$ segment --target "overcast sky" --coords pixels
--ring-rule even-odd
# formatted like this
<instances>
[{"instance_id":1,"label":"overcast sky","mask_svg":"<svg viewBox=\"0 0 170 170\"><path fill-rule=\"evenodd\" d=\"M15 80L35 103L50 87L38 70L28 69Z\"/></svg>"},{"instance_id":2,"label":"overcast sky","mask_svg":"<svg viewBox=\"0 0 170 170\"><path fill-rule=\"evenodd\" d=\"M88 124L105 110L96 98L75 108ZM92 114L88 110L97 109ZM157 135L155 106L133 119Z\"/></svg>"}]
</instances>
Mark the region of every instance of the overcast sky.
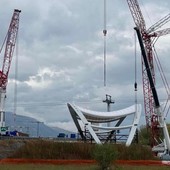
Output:
<instances>
[{"instance_id":1,"label":"overcast sky","mask_svg":"<svg viewBox=\"0 0 170 170\"><path fill-rule=\"evenodd\" d=\"M8 28L14 9L19 9L22 11L20 15L20 24L18 42L18 54L14 53L13 60L10 71L7 93L6 110L14 112L14 89L15 85L14 81L15 75L16 56L18 56L17 95L17 103L16 114L30 116L49 125L71 130L75 128L67 107L67 102L72 102L80 106L94 110L102 111L106 110L106 104L102 102L107 94L111 95L115 102L111 109L114 110L120 109L134 104L134 100L135 62L135 57L134 23L129 9L126 0L107 0L107 28L108 32L107 37L107 78L106 87L104 87L103 66L103 36L102 32L103 28L103 0L21 0L0 0L0 43L2 44ZM140 5L148 28L157 21L169 13L170 5L170 0L139 0ZM170 34L159 39L156 45L157 51L168 82L170 82L169 52L170 50ZM138 102L143 103L141 72L141 62L139 46L137 46L137 71L138 93ZM161 83L157 81L159 91L164 95L164 90ZM170 28L170 23L165 25ZM144 113L142 112L143 121ZM1 61L3 56L1 53ZM166 121L170 122L170 118Z\"/></svg>"}]
</instances>

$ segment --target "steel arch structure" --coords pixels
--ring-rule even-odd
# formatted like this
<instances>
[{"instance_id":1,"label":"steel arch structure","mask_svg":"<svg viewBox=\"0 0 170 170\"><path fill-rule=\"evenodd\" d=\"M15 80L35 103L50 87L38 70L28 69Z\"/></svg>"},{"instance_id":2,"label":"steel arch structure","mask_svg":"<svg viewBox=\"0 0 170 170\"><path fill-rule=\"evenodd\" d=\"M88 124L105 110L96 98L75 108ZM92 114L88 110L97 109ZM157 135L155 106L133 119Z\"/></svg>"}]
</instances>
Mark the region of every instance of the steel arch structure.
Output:
<instances>
[{"instance_id":1,"label":"steel arch structure","mask_svg":"<svg viewBox=\"0 0 170 170\"><path fill-rule=\"evenodd\" d=\"M140 104L136 104L124 109L115 111L107 112L99 112L86 109L80 107L70 103L67 104L67 105L73 120L82 139L86 141L86 137L83 130L83 127L86 127L91 136L96 143L101 144L107 142L107 140L113 133L114 132L118 130L129 129L129 132L128 137L126 142L126 146L128 146L131 144L137 129L139 121L141 114L141 106ZM127 125L122 125L123 121L130 115L134 116L133 117L133 122ZM103 123L107 123L110 122L114 122L115 124L116 125L112 126L107 127L102 125ZM105 134L106 137L105 140L101 140L99 137L100 134Z\"/></svg>"}]
</instances>

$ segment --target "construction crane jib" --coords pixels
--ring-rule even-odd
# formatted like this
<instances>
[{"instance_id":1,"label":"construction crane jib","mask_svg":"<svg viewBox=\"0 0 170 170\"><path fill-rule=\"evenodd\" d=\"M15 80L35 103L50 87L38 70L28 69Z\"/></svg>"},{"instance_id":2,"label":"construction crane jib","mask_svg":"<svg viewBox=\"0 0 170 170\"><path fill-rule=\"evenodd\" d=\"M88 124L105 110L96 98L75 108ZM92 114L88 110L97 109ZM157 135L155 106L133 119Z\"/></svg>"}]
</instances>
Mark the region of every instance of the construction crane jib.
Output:
<instances>
[{"instance_id":1,"label":"construction crane jib","mask_svg":"<svg viewBox=\"0 0 170 170\"><path fill-rule=\"evenodd\" d=\"M3 61L2 70L0 70L0 131L1 135L6 133L7 129L7 128L5 125L5 110L4 110L6 94L6 89L8 80L8 76L11 64L12 58L14 51L17 38L19 25L19 15L21 11L22 10L15 9L13 13L13 15L10 23L5 41L5 45L4 56ZM2 46L1 50L3 48Z\"/></svg>"}]
</instances>

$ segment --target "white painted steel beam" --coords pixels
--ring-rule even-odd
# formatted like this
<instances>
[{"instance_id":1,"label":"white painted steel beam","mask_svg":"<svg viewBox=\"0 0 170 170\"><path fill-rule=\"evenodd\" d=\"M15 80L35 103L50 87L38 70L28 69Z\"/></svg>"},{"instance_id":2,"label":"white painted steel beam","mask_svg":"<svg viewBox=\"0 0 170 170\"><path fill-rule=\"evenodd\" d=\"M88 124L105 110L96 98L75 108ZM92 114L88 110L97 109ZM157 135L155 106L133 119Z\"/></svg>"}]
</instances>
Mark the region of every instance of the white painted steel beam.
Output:
<instances>
[{"instance_id":1,"label":"white painted steel beam","mask_svg":"<svg viewBox=\"0 0 170 170\"><path fill-rule=\"evenodd\" d=\"M82 134L83 132L82 127L81 127L79 122L80 120L87 129L95 141L96 143L100 144L102 143L100 139L99 139L97 135L99 132L99 130L105 130L106 134L110 131L110 132L114 130L129 129L130 129L129 132L128 138L126 142L126 144L128 147L131 143L134 137L139 121L141 114L141 105L139 104L133 105L124 109L110 112L99 112L86 109L80 107L73 104L67 103L71 115L76 126L78 130L81 134L79 134L83 137L86 137ZM125 118L130 115L132 115L134 116L132 124L128 125L120 126L122 125L116 126L114 126L106 127L98 125L98 123L102 123L114 121L124 118ZM93 123L97 123L97 126L96 124L94 125Z\"/></svg>"}]
</instances>

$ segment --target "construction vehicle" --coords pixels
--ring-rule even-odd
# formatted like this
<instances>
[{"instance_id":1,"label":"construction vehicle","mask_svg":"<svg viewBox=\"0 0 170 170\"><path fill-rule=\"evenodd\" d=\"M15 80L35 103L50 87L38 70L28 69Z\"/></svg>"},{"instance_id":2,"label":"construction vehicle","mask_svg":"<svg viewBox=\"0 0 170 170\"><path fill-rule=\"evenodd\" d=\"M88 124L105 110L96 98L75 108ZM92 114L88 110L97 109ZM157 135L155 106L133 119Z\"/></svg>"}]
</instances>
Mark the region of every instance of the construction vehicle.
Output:
<instances>
[{"instance_id":1,"label":"construction vehicle","mask_svg":"<svg viewBox=\"0 0 170 170\"><path fill-rule=\"evenodd\" d=\"M154 50L155 52L154 44L160 36L166 35L170 33L170 28L168 28L161 30L157 30L160 28L170 20L170 14L167 15L161 19L153 25L148 29L146 29L146 26L144 18L141 11L140 6L137 0L127 0L128 5L134 21L136 26L135 28L139 42L142 54L142 73L143 83L144 103L146 123L146 126L151 136L150 139L150 144L154 152L161 156L162 159L166 159L170 160L170 142L169 135L165 121L165 116L163 110L160 105L160 103L155 86L155 79L154 62L154 58L156 61L156 55L155 57ZM159 61L158 62L159 67L161 70L161 77L164 83L168 95L168 97L170 93L169 91L169 87L166 79L163 73L162 68ZM162 141L161 136L163 130L163 135L164 139ZM167 98L167 102L168 104L168 100Z\"/></svg>"},{"instance_id":2,"label":"construction vehicle","mask_svg":"<svg viewBox=\"0 0 170 170\"><path fill-rule=\"evenodd\" d=\"M141 11L140 6L137 0L127 0L128 5L134 21L136 26L139 30L141 34L142 40L144 45L151 74L153 81L154 85L155 83L155 75L154 64L154 60L156 61L160 71L161 77L164 83L167 92L168 97L170 95L170 91L169 86L166 79L159 61L159 58L157 57L157 53L155 54L156 49L155 51L154 45L157 40L160 36L166 35L170 33L170 28L168 28L161 30L157 30L160 28L164 25L169 21L170 21L170 14L167 15L161 19L153 25L147 29L146 30L146 26L144 18ZM147 73L147 70L145 66L144 62L142 62L142 76L143 84L144 104L145 113L146 125L147 129L150 135L150 144L152 148L162 142L160 140L161 132L157 125L159 124L158 117L159 117L156 113L155 107L154 98ZM167 102L168 104L168 100L167 98Z\"/></svg>"},{"instance_id":3,"label":"construction vehicle","mask_svg":"<svg viewBox=\"0 0 170 170\"><path fill-rule=\"evenodd\" d=\"M143 61L147 71L147 74L150 85L151 88L154 101L155 114L158 116L158 123L160 124L156 125L160 127L158 128L162 128L164 137L164 152L160 155L161 157L162 159L166 160L170 160L170 139L168 131L164 117L164 114L160 105L160 102L157 94L157 90L156 90L152 76L150 66L148 61L146 52L142 38L141 33L139 29L140 28L135 27L135 28L139 42L141 50L142 55L143 57ZM160 153L161 149L159 152L159 155Z\"/></svg>"},{"instance_id":4,"label":"construction vehicle","mask_svg":"<svg viewBox=\"0 0 170 170\"><path fill-rule=\"evenodd\" d=\"M5 135L8 130L8 128L5 124L5 110L4 108L5 104L6 92L8 80L8 77L10 68L13 55L17 38L19 25L19 15L21 11L22 10L15 9L11 20L7 34L5 40L3 44L0 53L2 50L5 43L4 57L3 60L2 70L0 70L0 133L1 135Z\"/></svg>"}]
</instances>

